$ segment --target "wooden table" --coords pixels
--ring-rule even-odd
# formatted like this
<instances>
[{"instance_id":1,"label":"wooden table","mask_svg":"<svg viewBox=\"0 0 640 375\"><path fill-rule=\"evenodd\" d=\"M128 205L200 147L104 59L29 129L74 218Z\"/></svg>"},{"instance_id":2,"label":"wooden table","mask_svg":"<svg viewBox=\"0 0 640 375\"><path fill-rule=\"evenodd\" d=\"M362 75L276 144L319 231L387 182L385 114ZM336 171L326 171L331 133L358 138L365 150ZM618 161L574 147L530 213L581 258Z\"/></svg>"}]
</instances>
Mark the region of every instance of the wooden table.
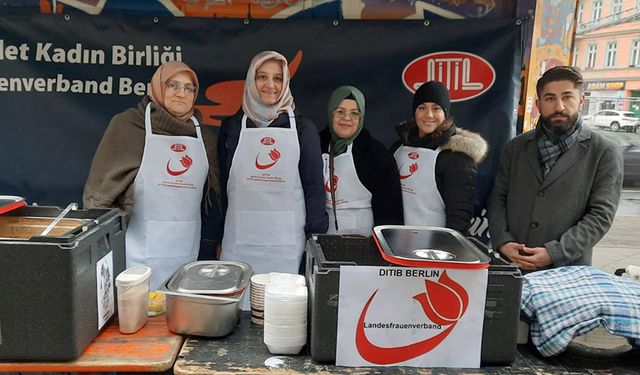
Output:
<instances>
[{"instance_id":1,"label":"wooden table","mask_svg":"<svg viewBox=\"0 0 640 375\"><path fill-rule=\"evenodd\" d=\"M136 333L125 335L120 333L116 318L104 329L76 360L65 362L50 361L46 362L31 361L27 362L12 362L0 360L0 372L141 372L158 372L167 370L171 368L183 343L183 337L172 333L167 329L165 315L150 318L146 325Z\"/></svg>"},{"instance_id":2,"label":"wooden table","mask_svg":"<svg viewBox=\"0 0 640 375\"><path fill-rule=\"evenodd\" d=\"M297 356L275 356L269 353L263 342L263 327L251 323L247 314L243 313L240 322L232 334L223 338L215 339L187 338L174 366L174 374L180 375L247 373L256 374L306 374L313 373L336 374L498 374L563 374L567 375L598 374L640 374L640 350L635 350L617 358L586 359L567 352L555 357L547 358L541 357L533 347L520 344L514 363L506 366L484 366L479 369L436 369L401 367L356 368L340 367L330 364L320 364L312 361L306 348ZM269 368L265 363L282 363L277 367Z\"/></svg>"}]
</instances>

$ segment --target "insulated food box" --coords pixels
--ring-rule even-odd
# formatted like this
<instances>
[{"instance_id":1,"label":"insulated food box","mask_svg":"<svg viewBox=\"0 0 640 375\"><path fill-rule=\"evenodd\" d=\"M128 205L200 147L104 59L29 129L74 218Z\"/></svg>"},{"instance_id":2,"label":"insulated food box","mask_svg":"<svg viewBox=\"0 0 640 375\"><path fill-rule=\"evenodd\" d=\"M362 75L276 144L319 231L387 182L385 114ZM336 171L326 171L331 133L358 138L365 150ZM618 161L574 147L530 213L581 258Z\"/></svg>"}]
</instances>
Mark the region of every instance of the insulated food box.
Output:
<instances>
[{"instance_id":1,"label":"insulated food box","mask_svg":"<svg viewBox=\"0 0 640 375\"><path fill-rule=\"evenodd\" d=\"M307 253L306 276L309 290L310 326L310 349L312 359L319 362L334 362L336 354L337 325L340 266L344 265L379 266L383 267L394 266L383 258L373 238L362 238L334 235L315 235L307 241L306 248ZM478 249L472 253L479 255L478 261L469 264L482 264L481 260L489 260L487 290L484 317L481 354L481 362L486 363L510 363L515 359L517 342L517 326L519 318L522 276L518 268L502 259L494 256L487 256L488 252L482 244L472 239L466 239Z\"/></svg>"},{"instance_id":2,"label":"insulated food box","mask_svg":"<svg viewBox=\"0 0 640 375\"><path fill-rule=\"evenodd\" d=\"M122 216L117 209L64 210L54 207L23 206L0 215L0 313L0 359L67 360L76 358L107 324L115 313L115 276L125 269L124 229Z\"/></svg>"}]
</instances>

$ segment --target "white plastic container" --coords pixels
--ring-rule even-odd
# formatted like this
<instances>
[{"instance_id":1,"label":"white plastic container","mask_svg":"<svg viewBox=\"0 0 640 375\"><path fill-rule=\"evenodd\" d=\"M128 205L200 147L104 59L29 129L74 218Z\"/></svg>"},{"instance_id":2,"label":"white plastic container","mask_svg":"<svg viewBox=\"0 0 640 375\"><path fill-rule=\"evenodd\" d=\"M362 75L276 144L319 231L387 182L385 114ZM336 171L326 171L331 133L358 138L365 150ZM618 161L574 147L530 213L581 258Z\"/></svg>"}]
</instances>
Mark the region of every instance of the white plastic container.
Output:
<instances>
[{"instance_id":1,"label":"white plastic container","mask_svg":"<svg viewBox=\"0 0 640 375\"><path fill-rule=\"evenodd\" d=\"M151 274L151 268L144 266L133 266L120 273L116 278L115 282L117 289L118 309L119 329L122 334L130 334L136 332L146 324L148 318L147 314L148 302L149 282Z\"/></svg>"}]
</instances>

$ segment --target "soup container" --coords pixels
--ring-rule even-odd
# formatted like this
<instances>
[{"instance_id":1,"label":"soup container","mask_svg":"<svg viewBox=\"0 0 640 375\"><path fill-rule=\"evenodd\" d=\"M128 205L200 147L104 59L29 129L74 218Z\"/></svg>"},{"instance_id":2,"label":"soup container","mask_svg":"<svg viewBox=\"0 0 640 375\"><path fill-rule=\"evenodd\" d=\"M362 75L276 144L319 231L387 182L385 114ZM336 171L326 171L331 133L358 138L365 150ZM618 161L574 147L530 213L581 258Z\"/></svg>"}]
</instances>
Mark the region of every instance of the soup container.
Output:
<instances>
[{"instance_id":1,"label":"soup container","mask_svg":"<svg viewBox=\"0 0 640 375\"><path fill-rule=\"evenodd\" d=\"M173 332L180 334L214 337L224 336L232 332L238 320L243 296L252 274L252 268L246 263L234 261L196 261L185 265L176 271L173 276L157 291L166 294L166 316L168 328Z\"/></svg>"}]
</instances>

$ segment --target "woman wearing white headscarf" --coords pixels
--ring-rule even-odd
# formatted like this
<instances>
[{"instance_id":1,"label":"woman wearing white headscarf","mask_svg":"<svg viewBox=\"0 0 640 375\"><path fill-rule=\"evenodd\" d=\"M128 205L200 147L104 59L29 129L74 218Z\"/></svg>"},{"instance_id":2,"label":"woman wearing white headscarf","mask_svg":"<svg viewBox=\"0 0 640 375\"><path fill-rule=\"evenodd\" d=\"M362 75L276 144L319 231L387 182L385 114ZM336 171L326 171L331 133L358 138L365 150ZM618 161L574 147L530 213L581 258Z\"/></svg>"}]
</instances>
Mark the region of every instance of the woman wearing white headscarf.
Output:
<instances>
[{"instance_id":1,"label":"woman wearing white headscarf","mask_svg":"<svg viewBox=\"0 0 640 375\"><path fill-rule=\"evenodd\" d=\"M294 114L294 100L289 87L289 73L286 58L275 51L263 51L253 58L248 69L243 96L242 110L222 122L218 146L224 204L225 220L221 260L241 260L251 265L256 273L277 272L298 273L305 241L312 233L325 233L328 226L323 187L323 177L320 145L316 127L312 122Z\"/></svg>"}]
</instances>

